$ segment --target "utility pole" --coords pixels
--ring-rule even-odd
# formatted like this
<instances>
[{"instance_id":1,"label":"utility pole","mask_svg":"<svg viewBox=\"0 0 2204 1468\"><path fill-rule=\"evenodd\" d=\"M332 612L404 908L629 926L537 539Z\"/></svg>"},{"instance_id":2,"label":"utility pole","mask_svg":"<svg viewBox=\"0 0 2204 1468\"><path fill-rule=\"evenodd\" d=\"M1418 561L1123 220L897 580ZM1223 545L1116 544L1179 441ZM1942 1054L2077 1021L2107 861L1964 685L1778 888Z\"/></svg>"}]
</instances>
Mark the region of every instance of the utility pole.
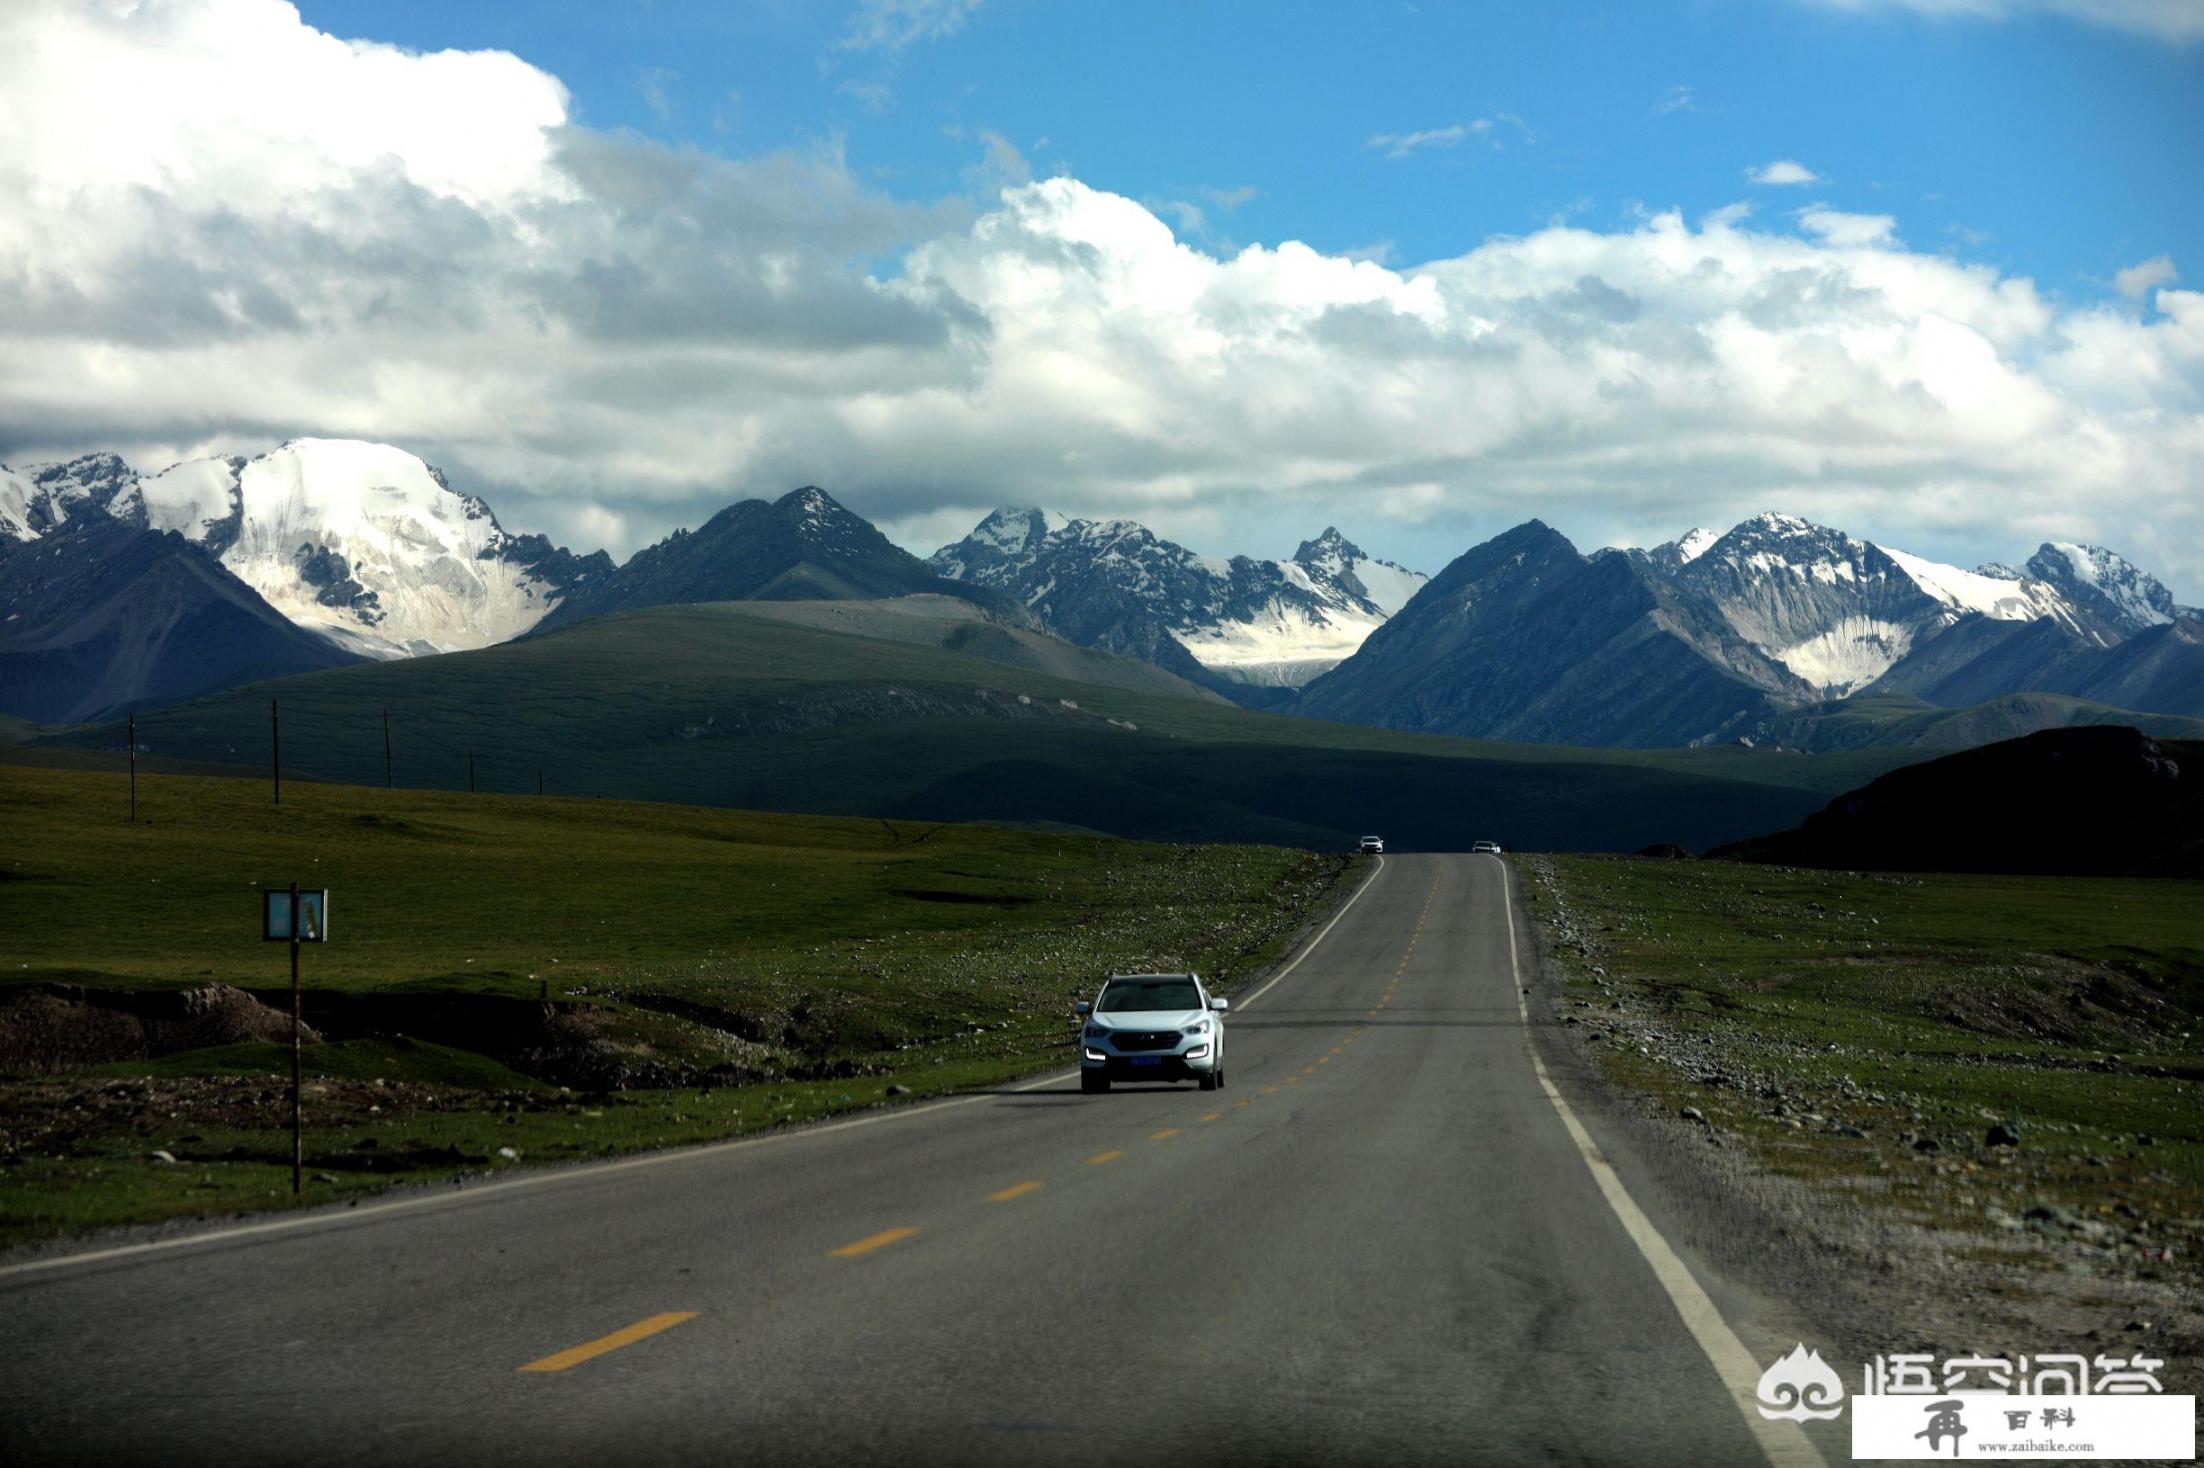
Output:
<instances>
[{"instance_id":1,"label":"utility pole","mask_svg":"<svg viewBox=\"0 0 2204 1468\"><path fill-rule=\"evenodd\" d=\"M281 797L280 774L280 728L279 701L271 698L271 764L274 792L274 803L279 806Z\"/></svg>"},{"instance_id":2,"label":"utility pole","mask_svg":"<svg viewBox=\"0 0 2204 1468\"><path fill-rule=\"evenodd\" d=\"M540 768L536 771L538 792L539 797L543 796L544 792L544 782L542 770Z\"/></svg>"},{"instance_id":3,"label":"utility pole","mask_svg":"<svg viewBox=\"0 0 2204 1468\"><path fill-rule=\"evenodd\" d=\"M469 749L467 753L468 769L468 790L470 794L474 793L476 788L475 767L475 758L473 749Z\"/></svg>"},{"instance_id":4,"label":"utility pole","mask_svg":"<svg viewBox=\"0 0 2204 1468\"><path fill-rule=\"evenodd\" d=\"M300 888L295 881L290 888L289 948L293 1009L291 1100L293 1140L293 1183L295 1196L302 1192L303 1153L302 1126L302 1010L300 975Z\"/></svg>"},{"instance_id":5,"label":"utility pole","mask_svg":"<svg viewBox=\"0 0 2204 1468\"><path fill-rule=\"evenodd\" d=\"M135 736L135 720L133 714L128 717L127 726L127 737L129 745L129 801L130 821L134 825L136 816L137 754L137 742Z\"/></svg>"},{"instance_id":6,"label":"utility pole","mask_svg":"<svg viewBox=\"0 0 2204 1468\"><path fill-rule=\"evenodd\" d=\"M386 788L394 788L394 779L389 714L386 707L382 712L383 751L385 756L386 774Z\"/></svg>"}]
</instances>

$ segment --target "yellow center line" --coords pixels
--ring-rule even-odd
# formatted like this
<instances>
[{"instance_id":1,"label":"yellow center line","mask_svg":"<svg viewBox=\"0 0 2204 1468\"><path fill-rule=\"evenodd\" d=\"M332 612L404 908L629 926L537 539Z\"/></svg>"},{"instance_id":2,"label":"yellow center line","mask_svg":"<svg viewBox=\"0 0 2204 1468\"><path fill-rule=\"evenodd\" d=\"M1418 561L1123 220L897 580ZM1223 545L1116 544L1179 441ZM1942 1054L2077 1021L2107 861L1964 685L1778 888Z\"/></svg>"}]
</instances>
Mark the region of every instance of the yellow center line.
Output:
<instances>
[{"instance_id":1,"label":"yellow center line","mask_svg":"<svg viewBox=\"0 0 2204 1468\"><path fill-rule=\"evenodd\" d=\"M521 1372L544 1373L562 1372L596 1357L656 1334L695 1317L698 1311L660 1313L597 1339L539 1359L518 1368Z\"/></svg>"},{"instance_id":2,"label":"yellow center line","mask_svg":"<svg viewBox=\"0 0 2204 1468\"><path fill-rule=\"evenodd\" d=\"M988 1202L1007 1202L1042 1189L1044 1185L1042 1181L1032 1180L1018 1183L988 1195Z\"/></svg>"},{"instance_id":3,"label":"yellow center line","mask_svg":"<svg viewBox=\"0 0 2204 1468\"><path fill-rule=\"evenodd\" d=\"M830 1251L828 1256L838 1258L858 1256L901 1241L915 1235L918 1231L915 1227L906 1227L891 1228Z\"/></svg>"},{"instance_id":4,"label":"yellow center line","mask_svg":"<svg viewBox=\"0 0 2204 1468\"><path fill-rule=\"evenodd\" d=\"M1124 1156L1123 1150L1109 1150L1090 1157L1085 1160L1091 1165L1103 1165L1119 1159Z\"/></svg>"},{"instance_id":5,"label":"yellow center line","mask_svg":"<svg viewBox=\"0 0 2204 1468\"><path fill-rule=\"evenodd\" d=\"M1303 1074L1312 1075L1316 1073L1316 1067L1312 1065L1304 1067Z\"/></svg>"},{"instance_id":6,"label":"yellow center line","mask_svg":"<svg viewBox=\"0 0 2204 1468\"><path fill-rule=\"evenodd\" d=\"M1234 1103L1236 1107L1243 1108L1252 1104L1252 1098L1242 1098Z\"/></svg>"},{"instance_id":7,"label":"yellow center line","mask_svg":"<svg viewBox=\"0 0 2204 1468\"><path fill-rule=\"evenodd\" d=\"M1316 1063L1319 1065L1328 1064L1332 1056L1325 1056L1319 1057Z\"/></svg>"},{"instance_id":8,"label":"yellow center line","mask_svg":"<svg viewBox=\"0 0 2204 1468\"><path fill-rule=\"evenodd\" d=\"M1150 1140L1164 1140L1180 1134L1180 1128L1165 1128L1150 1134Z\"/></svg>"},{"instance_id":9,"label":"yellow center line","mask_svg":"<svg viewBox=\"0 0 2204 1468\"><path fill-rule=\"evenodd\" d=\"M1330 1053L1335 1056L1343 1053L1344 1044L1351 1043L1347 1041L1343 1041L1342 1046L1334 1048Z\"/></svg>"},{"instance_id":10,"label":"yellow center line","mask_svg":"<svg viewBox=\"0 0 2204 1468\"><path fill-rule=\"evenodd\" d=\"M1199 1120L1205 1123L1213 1122L1221 1119L1222 1113L1209 1113L1201 1116Z\"/></svg>"},{"instance_id":11,"label":"yellow center line","mask_svg":"<svg viewBox=\"0 0 2204 1468\"><path fill-rule=\"evenodd\" d=\"M1294 1085L1299 1083L1300 1077L1288 1077L1285 1082L1286 1085Z\"/></svg>"}]
</instances>

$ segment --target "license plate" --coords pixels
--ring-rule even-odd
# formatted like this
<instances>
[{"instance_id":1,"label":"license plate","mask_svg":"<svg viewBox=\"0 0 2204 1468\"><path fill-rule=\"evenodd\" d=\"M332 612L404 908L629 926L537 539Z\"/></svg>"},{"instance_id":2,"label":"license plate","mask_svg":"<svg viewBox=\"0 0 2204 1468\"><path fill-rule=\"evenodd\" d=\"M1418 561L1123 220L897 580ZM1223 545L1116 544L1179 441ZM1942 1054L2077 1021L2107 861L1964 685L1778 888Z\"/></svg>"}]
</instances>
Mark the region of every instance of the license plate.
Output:
<instances>
[{"instance_id":1,"label":"license plate","mask_svg":"<svg viewBox=\"0 0 2204 1468\"><path fill-rule=\"evenodd\" d=\"M1149 1057L1133 1057L1131 1063L1135 1066L1157 1066L1161 1064L1161 1057L1147 1056Z\"/></svg>"}]
</instances>

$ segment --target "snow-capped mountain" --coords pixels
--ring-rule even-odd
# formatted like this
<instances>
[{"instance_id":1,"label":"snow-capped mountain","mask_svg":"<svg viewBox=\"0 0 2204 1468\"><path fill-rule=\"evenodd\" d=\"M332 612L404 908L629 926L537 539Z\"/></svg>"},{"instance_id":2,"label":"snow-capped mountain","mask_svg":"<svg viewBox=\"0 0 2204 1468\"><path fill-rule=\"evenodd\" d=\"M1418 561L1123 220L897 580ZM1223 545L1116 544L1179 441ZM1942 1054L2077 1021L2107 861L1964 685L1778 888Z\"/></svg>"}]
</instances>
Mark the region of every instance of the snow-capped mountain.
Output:
<instances>
[{"instance_id":1,"label":"snow-capped mountain","mask_svg":"<svg viewBox=\"0 0 2204 1468\"><path fill-rule=\"evenodd\" d=\"M137 528L176 532L229 570L290 620L353 652L383 658L479 647L510 639L534 626L570 591L612 570L604 553L579 558L539 537L510 535L480 498L453 491L440 471L399 448L359 441L301 438L259 457L195 459L143 478L112 453L0 474L0 530L20 540L34 538L75 516L98 511Z\"/></svg>"},{"instance_id":2,"label":"snow-capped mountain","mask_svg":"<svg viewBox=\"0 0 2204 1468\"><path fill-rule=\"evenodd\" d=\"M2090 547L2043 546L2022 571L1996 565L1969 572L1790 516L1768 513L1717 535L1702 529L1653 550L1606 550L1587 557L1536 520L1463 553L1350 658L1303 690L1292 710L1310 716L1428 732L1580 744L1659 745L1759 736L1794 727L1802 713L1856 693L1894 694L1954 708L2025 693L2053 694L2125 710L2204 716L2204 625L2180 612L2162 586L2114 554Z\"/></svg>"},{"instance_id":3,"label":"snow-capped mountain","mask_svg":"<svg viewBox=\"0 0 2204 1468\"><path fill-rule=\"evenodd\" d=\"M1050 630L1075 643L1146 658L1174 671L1222 686L1295 689L1348 657L1423 585L1425 576L1368 556L1333 528L1303 544L1288 561L1202 556L1129 520L1065 520L1036 508L1004 508L990 514L965 538L936 552L929 563L943 577L1006 591L1033 611Z\"/></svg>"},{"instance_id":4,"label":"snow-capped mountain","mask_svg":"<svg viewBox=\"0 0 2204 1468\"><path fill-rule=\"evenodd\" d=\"M2049 541L2027 563L2027 572L2059 593L2104 646L2175 619L2181 613L2167 587L2114 552L2095 546Z\"/></svg>"},{"instance_id":5,"label":"snow-capped mountain","mask_svg":"<svg viewBox=\"0 0 2204 1468\"><path fill-rule=\"evenodd\" d=\"M1649 562L1710 603L1742 638L1825 697L1840 697L1866 687L1904 659L1915 645L1970 615L2020 623L2048 617L2079 633L2082 622L2066 598L2043 581L1970 572L1863 541L1797 517L1770 513L1755 517L1708 541L1704 530L1647 554Z\"/></svg>"}]
</instances>

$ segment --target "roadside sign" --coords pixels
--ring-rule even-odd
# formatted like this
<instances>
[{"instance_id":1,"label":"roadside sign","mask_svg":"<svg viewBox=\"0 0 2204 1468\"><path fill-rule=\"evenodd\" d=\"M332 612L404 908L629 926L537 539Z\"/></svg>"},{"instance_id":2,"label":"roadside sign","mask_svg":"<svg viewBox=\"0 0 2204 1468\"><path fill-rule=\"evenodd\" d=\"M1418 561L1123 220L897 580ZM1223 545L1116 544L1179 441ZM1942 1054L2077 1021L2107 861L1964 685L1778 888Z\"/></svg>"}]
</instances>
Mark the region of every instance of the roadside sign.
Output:
<instances>
[{"instance_id":1,"label":"roadside sign","mask_svg":"<svg viewBox=\"0 0 2204 1468\"><path fill-rule=\"evenodd\" d=\"M298 920L297 942L321 942L327 940L328 889L300 889L296 893ZM264 904L264 941L293 941L292 916L293 891L289 889L269 889L262 893Z\"/></svg>"}]
</instances>

